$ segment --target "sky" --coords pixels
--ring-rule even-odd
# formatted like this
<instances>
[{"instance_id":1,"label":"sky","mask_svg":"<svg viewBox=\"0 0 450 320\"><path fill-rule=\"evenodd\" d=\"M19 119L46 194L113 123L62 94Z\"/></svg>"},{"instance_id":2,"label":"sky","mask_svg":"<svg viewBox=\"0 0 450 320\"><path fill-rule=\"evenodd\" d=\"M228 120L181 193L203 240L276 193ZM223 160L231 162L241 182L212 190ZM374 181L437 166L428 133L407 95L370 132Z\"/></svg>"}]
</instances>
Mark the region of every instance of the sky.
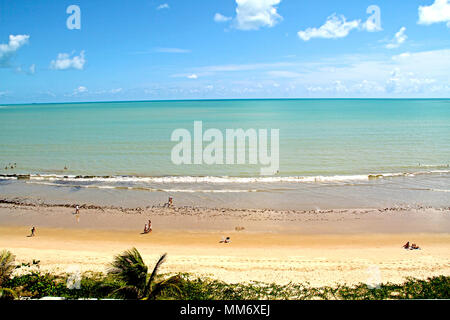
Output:
<instances>
[{"instance_id":1,"label":"sky","mask_svg":"<svg viewBox=\"0 0 450 320\"><path fill-rule=\"evenodd\" d=\"M78 0L19 0L0 0L0 104L97 101L201 99L293 98L450 98L450 0L241 0Z\"/></svg>"}]
</instances>

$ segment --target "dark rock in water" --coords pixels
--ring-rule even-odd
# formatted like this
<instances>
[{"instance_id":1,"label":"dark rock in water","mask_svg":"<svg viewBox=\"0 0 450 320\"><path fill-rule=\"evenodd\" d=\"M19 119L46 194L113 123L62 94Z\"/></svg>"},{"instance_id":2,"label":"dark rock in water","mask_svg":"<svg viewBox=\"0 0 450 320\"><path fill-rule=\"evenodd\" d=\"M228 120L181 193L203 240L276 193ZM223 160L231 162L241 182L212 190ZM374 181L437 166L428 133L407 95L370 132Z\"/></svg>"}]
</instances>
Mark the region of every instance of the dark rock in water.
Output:
<instances>
[{"instance_id":1,"label":"dark rock in water","mask_svg":"<svg viewBox=\"0 0 450 320\"><path fill-rule=\"evenodd\" d=\"M17 179L20 180L28 180L30 179L30 175L17 175Z\"/></svg>"}]
</instances>

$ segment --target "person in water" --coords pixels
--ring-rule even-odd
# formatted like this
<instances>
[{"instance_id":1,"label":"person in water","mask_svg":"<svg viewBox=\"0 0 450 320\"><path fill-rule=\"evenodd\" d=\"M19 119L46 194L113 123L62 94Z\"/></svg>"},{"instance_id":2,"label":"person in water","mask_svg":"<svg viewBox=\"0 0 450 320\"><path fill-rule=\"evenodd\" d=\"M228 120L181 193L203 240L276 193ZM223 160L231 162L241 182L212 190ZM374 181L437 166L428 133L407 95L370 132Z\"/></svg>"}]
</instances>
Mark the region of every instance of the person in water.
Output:
<instances>
[{"instance_id":1,"label":"person in water","mask_svg":"<svg viewBox=\"0 0 450 320\"><path fill-rule=\"evenodd\" d=\"M173 205L173 199L174 198L170 197L168 198L168 202L164 204L164 207L172 207Z\"/></svg>"}]
</instances>

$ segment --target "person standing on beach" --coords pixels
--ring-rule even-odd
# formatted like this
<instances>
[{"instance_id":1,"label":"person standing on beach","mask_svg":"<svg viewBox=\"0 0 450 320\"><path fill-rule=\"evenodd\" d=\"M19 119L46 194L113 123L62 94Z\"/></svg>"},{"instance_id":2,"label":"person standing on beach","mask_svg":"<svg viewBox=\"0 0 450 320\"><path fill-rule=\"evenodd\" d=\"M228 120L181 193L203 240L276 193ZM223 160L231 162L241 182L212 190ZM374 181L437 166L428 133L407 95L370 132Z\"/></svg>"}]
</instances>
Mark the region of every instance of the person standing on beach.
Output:
<instances>
[{"instance_id":1,"label":"person standing on beach","mask_svg":"<svg viewBox=\"0 0 450 320\"><path fill-rule=\"evenodd\" d=\"M76 205L76 212L74 213L78 215L79 213L79 207L80 206Z\"/></svg>"},{"instance_id":2,"label":"person standing on beach","mask_svg":"<svg viewBox=\"0 0 450 320\"><path fill-rule=\"evenodd\" d=\"M33 226L31 230L31 232L30 237L34 237L35 236L35 232L36 230L34 226Z\"/></svg>"},{"instance_id":3,"label":"person standing on beach","mask_svg":"<svg viewBox=\"0 0 450 320\"><path fill-rule=\"evenodd\" d=\"M151 220L149 220L147 225L146 223L145 225L143 234L146 234L151 232L152 231Z\"/></svg>"}]
</instances>

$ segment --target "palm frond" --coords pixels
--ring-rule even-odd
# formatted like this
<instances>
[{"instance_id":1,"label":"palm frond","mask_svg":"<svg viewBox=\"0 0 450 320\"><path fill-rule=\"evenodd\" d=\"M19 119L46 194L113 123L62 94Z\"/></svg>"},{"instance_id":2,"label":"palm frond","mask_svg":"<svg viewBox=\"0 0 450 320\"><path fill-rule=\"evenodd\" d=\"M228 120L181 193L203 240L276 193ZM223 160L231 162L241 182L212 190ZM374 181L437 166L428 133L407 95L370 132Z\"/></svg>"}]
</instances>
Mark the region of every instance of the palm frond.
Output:
<instances>
[{"instance_id":1,"label":"palm frond","mask_svg":"<svg viewBox=\"0 0 450 320\"><path fill-rule=\"evenodd\" d=\"M155 266L149 279L147 282L144 292L144 293L146 296L150 293L152 286L153 283L158 272L160 267L165 260L167 255L167 253L164 253L159 259Z\"/></svg>"},{"instance_id":2,"label":"palm frond","mask_svg":"<svg viewBox=\"0 0 450 320\"><path fill-rule=\"evenodd\" d=\"M140 254L136 248L132 248L114 257L114 259L110 266L108 273L115 276L126 283L127 286L134 286L140 290L143 290L146 286L146 281L148 270L148 268L145 264Z\"/></svg>"},{"instance_id":3,"label":"palm frond","mask_svg":"<svg viewBox=\"0 0 450 320\"><path fill-rule=\"evenodd\" d=\"M2 250L0 253L0 286L1 286L3 282L7 280L11 275L13 271L15 268L15 257L11 252L6 250Z\"/></svg>"},{"instance_id":4,"label":"palm frond","mask_svg":"<svg viewBox=\"0 0 450 320\"><path fill-rule=\"evenodd\" d=\"M171 289L177 291L180 297L182 295L182 291L179 287L181 280L179 276L173 276L165 280L159 282L154 285L153 289L146 298L146 300L152 300L156 299L160 296L162 292Z\"/></svg>"},{"instance_id":5,"label":"palm frond","mask_svg":"<svg viewBox=\"0 0 450 320\"><path fill-rule=\"evenodd\" d=\"M13 300L18 298L17 294L13 289L7 288L0 288L0 300L9 300L13 299Z\"/></svg>"},{"instance_id":6,"label":"palm frond","mask_svg":"<svg viewBox=\"0 0 450 320\"><path fill-rule=\"evenodd\" d=\"M123 299L133 299L135 300L141 298L139 290L134 286L124 286L113 291L108 295L111 297L115 297Z\"/></svg>"}]
</instances>

